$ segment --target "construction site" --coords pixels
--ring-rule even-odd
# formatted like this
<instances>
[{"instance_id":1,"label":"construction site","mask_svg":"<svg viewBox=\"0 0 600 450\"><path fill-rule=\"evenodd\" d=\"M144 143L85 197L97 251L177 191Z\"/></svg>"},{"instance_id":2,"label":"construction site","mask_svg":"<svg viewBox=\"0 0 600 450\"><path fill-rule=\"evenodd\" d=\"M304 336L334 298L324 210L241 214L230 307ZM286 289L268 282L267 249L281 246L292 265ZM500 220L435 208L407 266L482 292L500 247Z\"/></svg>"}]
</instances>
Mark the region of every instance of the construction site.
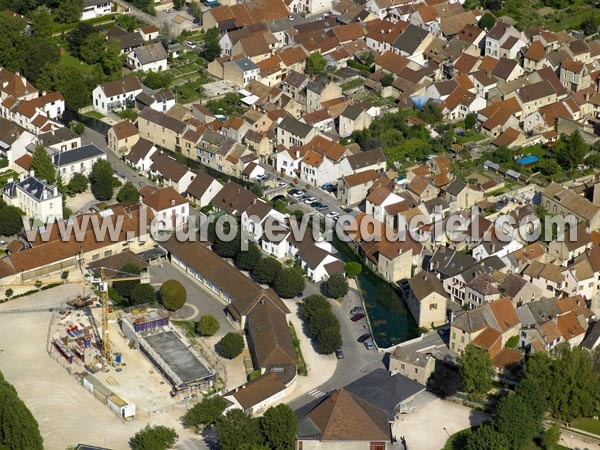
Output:
<instances>
[{"instance_id":1,"label":"construction site","mask_svg":"<svg viewBox=\"0 0 600 450\"><path fill-rule=\"evenodd\" d=\"M122 310L112 310L108 296L108 286L112 281L138 280L143 283L149 283L149 275L147 271L139 275L115 274L110 278L103 267L88 278L91 289L96 288L93 293L78 296L66 302L67 307L53 313L48 332L48 351L51 357L64 367L87 391L116 414L122 421L151 416L184 403L213 388L218 375L172 324L167 311L142 305Z\"/></svg>"}]
</instances>

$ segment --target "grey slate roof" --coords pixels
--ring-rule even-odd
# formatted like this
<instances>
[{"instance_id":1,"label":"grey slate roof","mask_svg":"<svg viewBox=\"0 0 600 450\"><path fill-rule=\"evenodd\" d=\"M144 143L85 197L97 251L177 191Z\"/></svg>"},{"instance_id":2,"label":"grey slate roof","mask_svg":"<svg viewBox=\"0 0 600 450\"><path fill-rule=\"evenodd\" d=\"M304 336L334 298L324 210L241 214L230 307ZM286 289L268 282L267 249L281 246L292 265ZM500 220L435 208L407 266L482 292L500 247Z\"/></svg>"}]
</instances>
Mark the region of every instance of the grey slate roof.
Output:
<instances>
[{"instance_id":1,"label":"grey slate roof","mask_svg":"<svg viewBox=\"0 0 600 450\"><path fill-rule=\"evenodd\" d=\"M361 169L376 164L386 161L386 157L381 149L374 149L367 151L362 151L355 154L347 157L348 162L353 170Z\"/></svg>"},{"instance_id":2,"label":"grey slate roof","mask_svg":"<svg viewBox=\"0 0 600 450\"><path fill-rule=\"evenodd\" d=\"M409 24L402 34L395 40L394 46L400 50L410 55L414 53L421 43L427 36L429 33L425 30L412 24Z\"/></svg>"},{"instance_id":3,"label":"grey slate roof","mask_svg":"<svg viewBox=\"0 0 600 450\"><path fill-rule=\"evenodd\" d=\"M57 144L63 142L75 139L79 136L74 131L67 127L63 127L40 135L38 137L42 142L45 146L49 146Z\"/></svg>"},{"instance_id":4,"label":"grey slate roof","mask_svg":"<svg viewBox=\"0 0 600 450\"><path fill-rule=\"evenodd\" d=\"M425 390L425 386L399 374L392 375L385 369L379 368L353 382L345 387L347 391L380 408L387 412L390 419L393 419L397 406Z\"/></svg>"},{"instance_id":5,"label":"grey slate roof","mask_svg":"<svg viewBox=\"0 0 600 450\"><path fill-rule=\"evenodd\" d=\"M53 163L56 167L60 167L72 164L76 162L98 157L105 154L105 152L94 144L90 144L72 150L68 150L60 153L53 154Z\"/></svg>"},{"instance_id":6,"label":"grey slate roof","mask_svg":"<svg viewBox=\"0 0 600 450\"><path fill-rule=\"evenodd\" d=\"M10 197L14 197L16 192L17 187L24 191L36 200L42 200L45 194L47 198L55 197L54 192L54 187L49 185L44 181L32 176L30 176L21 181L7 183L3 186L3 190L6 195ZM55 196L61 195L59 194Z\"/></svg>"},{"instance_id":7,"label":"grey slate roof","mask_svg":"<svg viewBox=\"0 0 600 450\"><path fill-rule=\"evenodd\" d=\"M167 59L168 55L162 44L156 43L134 49L133 51L136 57L142 65L144 65L160 61Z\"/></svg>"},{"instance_id":8,"label":"grey slate roof","mask_svg":"<svg viewBox=\"0 0 600 450\"><path fill-rule=\"evenodd\" d=\"M305 137L311 132L312 128L310 125L301 122L294 118L290 116L286 116L281 122L278 127L287 132L291 134L296 136Z\"/></svg>"},{"instance_id":9,"label":"grey slate roof","mask_svg":"<svg viewBox=\"0 0 600 450\"><path fill-rule=\"evenodd\" d=\"M241 70L245 72L247 71L258 70L259 68L253 61L246 57L238 59L237 59L233 61Z\"/></svg>"}]
</instances>

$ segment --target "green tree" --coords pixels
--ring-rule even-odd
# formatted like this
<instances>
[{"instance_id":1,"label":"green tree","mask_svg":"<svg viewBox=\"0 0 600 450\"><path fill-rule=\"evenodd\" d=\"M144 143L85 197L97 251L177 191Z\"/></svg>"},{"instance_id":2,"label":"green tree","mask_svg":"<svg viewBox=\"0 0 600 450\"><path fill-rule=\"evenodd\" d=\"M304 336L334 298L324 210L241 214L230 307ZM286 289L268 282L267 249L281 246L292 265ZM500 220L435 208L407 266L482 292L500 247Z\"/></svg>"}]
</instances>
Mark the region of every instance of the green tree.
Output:
<instances>
[{"instance_id":1,"label":"green tree","mask_svg":"<svg viewBox=\"0 0 600 450\"><path fill-rule=\"evenodd\" d=\"M338 321L337 325L336 325L321 329L317 337L317 350L320 354L324 354L326 355L334 353L338 349L342 347L343 342ZM337 318L334 317L337 323Z\"/></svg>"},{"instance_id":2,"label":"green tree","mask_svg":"<svg viewBox=\"0 0 600 450\"><path fill-rule=\"evenodd\" d=\"M474 128L476 124L476 114L472 113L470 114L469 114L465 117L464 122L465 129L470 130Z\"/></svg>"},{"instance_id":3,"label":"green tree","mask_svg":"<svg viewBox=\"0 0 600 450\"><path fill-rule=\"evenodd\" d=\"M220 354L224 357L228 359L233 359L240 355L244 348L244 340L241 334L232 332L228 332L219 342L220 350Z\"/></svg>"},{"instance_id":4,"label":"green tree","mask_svg":"<svg viewBox=\"0 0 600 450\"><path fill-rule=\"evenodd\" d=\"M139 193L135 186L131 183L133 182L127 181L120 189L117 195L117 202L135 202L139 201L140 197Z\"/></svg>"},{"instance_id":5,"label":"green tree","mask_svg":"<svg viewBox=\"0 0 600 450\"><path fill-rule=\"evenodd\" d=\"M148 87L155 90L168 88L173 80L173 75L169 72L155 72L149 71L144 77L144 84Z\"/></svg>"},{"instance_id":6,"label":"green tree","mask_svg":"<svg viewBox=\"0 0 600 450\"><path fill-rule=\"evenodd\" d=\"M36 86L41 90L50 91L60 91L64 97L67 108L72 111L76 111L85 106L91 104L92 98L92 89L98 82L103 81L100 74L90 73L84 68L63 64L63 63L46 64L42 69Z\"/></svg>"},{"instance_id":7,"label":"green tree","mask_svg":"<svg viewBox=\"0 0 600 450\"><path fill-rule=\"evenodd\" d=\"M258 247L254 243L249 243L248 250L244 251L240 251L237 253L235 262L237 267L242 270L252 271L256 266L262 258L261 253Z\"/></svg>"},{"instance_id":8,"label":"green tree","mask_svg":"<svg viewBox=\"0 0 600 450\"><path fill-rule=\"evenodd\" d=\"M258 283L263 284L272 284L275 280L282 269L282 265L275 258L271 257L267 257L260 260L256 265L253 270L252 274L254 278Z\"/></svg>"},{"instance_id":9,"label":"green tree","mask_svg":"<svg viewBox=\"0 0 600 450\"><path fill-rule=\"evenodd\" d=\"M127 299L130 299L132 289L141 283L139 280L128 280L126 281L113 281L112 286L113 290L121 296ZM142 270L140 266L134 263L128 263L123 266L120 270L122 274L118 275L124 277L129 277L141 274L141 270Z\"/></svg>"},{"instance_id":10,"label":"green tree","mask_svg":"<svg viewBox=\"0 0 600 450\"><path fill-rule=\"evenodd\" d=\"M33 35L38 41L45 40L51 40L53 32L54 24L54 19L51 10L46 6L40 6L34 10L31 14L31 18L33 29Z\"/></svg>"},{"instance_id":11,"label":"green tree","mask_svg":"<svg viewBox=\"0 0 600 450\"><path fill-rule=\"evenodd\" d=\"M2 374L0 374L0 447L4 449L19 450L43 450L43 440L40 434L37 421L26 406L24 402L19 398L17 392L13 386L5 380Z\"/></svg>"},{"instance_id":12,"label":"green tree","mask_svg":"<svg viewBox=\"0 0 600 450\"><path fill-rule=\"evenodd\" d=\"M233 239L222 240L216 236L212 246L212 248L215 253L223 258L235 258L240 250L241 246L241 237L239 231Z\"/></svg>"},{"instance_id":13,"label":"green tree","mask_svg":"<svg viewBox=\"0 0 600 450\"><path fill-rule=\"evenodd\" d=\"M581 164L589 148L590 147L586 144L578 130L576 130L570 135L562 135L556 144L555 153L557 161L560 165L568 169L574 168Z\"/></svg>"},{"instance_id":14,"label":"green tree","mask_svg":"<svg viewBox=\"0 0 600 450\"><path fill-rule=\"evenodd\" d=\"M383 87L391 86L393 84L394 80L394 78L392 74L386 74L381 77L380 81Z\"/></svg>"},{"instance_id":15,"label":"green tree","mask_svg":"<svg viewBox=\"0 0 600 450\"><path fill-rule=\"evenodd\" d=\"M130 444L134 450L166 450L173 447L177 441L178 435L173 428L169 428L161 425L155 425L151 426L148 424L144 428L136 433L131 440Z\"/></svg>"},{"instance_id":16,"label":"green tree","mask_svg":"<svg viewBox=\"0 0 600 450\"><path fill-rule=\"evenodd\" d=\"M510 448L508 441L502 434L497 431L489 424L483 424L467 437L467 441L465 446L465 450L506 450Z\"/></svg>"},{"instance_id":17,"label":"green tree","mask_svg":"<svg viewBox=\"0 0 600 450\"><path fill-rule=\"evenodd\" d=\"M545 450L555 450L560 439L561 435L561 430L559 424L552 424L548 429L543 432L541 443L541 447Z\"/></svg>"},{"instance_id":18,"label":"green tree","mask_svg":"<svg viewBox=\"0 0 600 450\"><path fill-rule=\"evenodd\" d=\"M315 52L310 54L306 62L306 70L310 75L325 74L327 67L327 62L320 52Z\"/></svg>"},{"instance_id":19,"label":"green tree","mask_svg":"<svg viewBox=\"0 0 600 450\"><path fill-rule=\"evenodd\" d=\"M131 292L129 301L131 305L135 305L146 304L146 303L151 304L156 300L156 293L153 287L149 284L138 284L133 288Z\"/></svg>"},{"instance_id":20,"label":"green tree","mask_svg":"<svg viewBox=\"0 0 600 450\"><path fill-rule=\"evenodd\" d=\"M38 145L35 149L33 154L31 166L36 176L50 184L54 184L56 180L56 172L52 160L50 156L47 152L43 145Z\"/></svg>"},{"instance_id":21,"label":"green tree","mask_svg":"<svg viewBox=\"0 0 600 450\"><path fill-rule=\"evenodd\" d=\"M89 182L88 178L84 175L80 173L75 173L69 182L68 187L69 190L75 193L81 193L86 191L88 187Z\"/></svg>"},{"instance_id":22,"label":"green tree","mask_svg":"<svg viewBox=\"0 0 600 450\"><path fill-rule=\"evenodd\" d=\"M220 327L219 321L215 317L211 315L203 315L200 319L196 324L196 332L203 336L212 336L217 333Z\"/></svg>"},{"instance_id":23,"label":"green tree","mask_svg":"<svg viewBox=\"0 0 600 450\"><path fill-rule=\"evenodd\" d=\"M524 448L536 435L540 430L542 425L541 418L534 417L530 407L521 395L508 395L499 401L496 409L496 413L494 417L494 423L495 429L509 441L509 447L516 449Z\"/></svg>"},{"instance_id":24,"label":"green tree","mask_svg":"<svg viewBox=\"0 0 600 450\"><path fill-rule=\"evenodd\" d=\"M77 26L69 35L68 39L67 39L69 47L70 52L73 56L80 57L81 55L80 53L88 36L95 33L93 26L89 24L84 22L80 22Z\"/></svg>"},{"instance_id":25,"label":"green tree","mask_svg":"<svg viewBox=\"0 0 600 450\"><path fill-rule=\"evenodd\" d=\"M107 160L101 159L94 163L90 176L91 189L95 198L100 201L106 201L111 199L113 195L113 172L112 165Z\"/></svg>"},{"instance_id":26,"label":"green tree","mask_svg":"<svg viewBox=\"0 0 600 450\"><path fill-rule=\"evenodd\" d=\"M0 236L11 236L20 232L23 228L23 223L22 218L25 214L22 210L15 206L9 206L0 207Z\"/></svg>"},{"instance_id":27,"label":"green tree","mask_svg":"<svg viewBox=\"0 0 600 450\"><path fill-rule=\"evenodd\" d=\"M62 0L58 3L58 7L55 11L56 18L59 23L74 23L79 21L85 4L84 0Z\"/></svg>"},{"instance_id":28,"label":"green tree","mask_svg":"<svg viewBox=\"0 0 600 450\"><path fill-rule=\"evenodd\" d=\"M596 18L594 16L590 16L583 20L580 26L581 30L583 31L586 36L590 36L596 34L598 30L598 26Z\"/></svg>"},{"instance_id":29,"label":"green tree","mask_svg":"<svg viewBox=\"0 0 600 450\"><path fill-rule=\"evenodd\" d=\"M354 278L361 274L362 272L362 264L358 262L349 262L344 265L345 272L349 278Z\"/></svg>"},{"instance_id":30,"label":"green tree","mask_svg":"<svg viewBox=\"0 0 600 450\"><path fill-rule=\"evenodd\" d=\"M488 12L486 12L481 18L479 22L479 27L485 30L491 30L494 26L496 22L496 20L494 16Z\"/></svg>"},{"instance_id":31,"label":"green tree","mask_svg":"<svg viewBox=\"0 0 600 450\"><path fill-rule=\"evenodd\" d=\"M221 450L253 450L263 443L263 437L260 431L260 426L259 419L251 416L240 409L229 410L226 415L218 417L216 421L216 430L221 447Z\"/></svg>"},{"instance_id":32,"label":"green tree","mask_svg":"<svg viewBox=\"0 0 600 450\"><path fill-rule=\"evenodd\" d=\"M273 286L274 289L279 296L283 298L293 298L304 290L305 286L305 280L302 272L299 268L291 267L289 268L283 268L275 279Z\"/></svg>"},{"instance_id":33,"label":"green tree","mask_svg":"<svg viewBox=\"0 0 600 450\"><path fill-rule=\"evenodd\" d=\"M470 343L466 348L464 354L460 357L461 370L461 374L466 391L472 394L479 395L487 393L491 388L492 384L491 378L494 372L493 365L488 353L483 349Z\"/></svg>"},{"instance_id":34,"label":"green tree","mask_svg":"<svg viewBox=\"0 0 600 450\"><path fill-rule=\"evenodd\" d=\"M290 450L294 449L297 430L297 419L293 410L287 404L281 404L274 407L269 408L264 414L260 422L262 432L269 447L274 450Z\"/></svg>"},{"instance_id":35,"label":"green tree","mask_svg":"<svg viewBox=\"0 0 600 450\"><path fill-rule=\"evenodd\" d=\"M121 55L121 49L120 42L116 39L111 38L105 42L103 52L100 61L105 75L111 77L115 74L120 74L126 61L126 55Z\"/></svg>"},{"instance_id":36,"label":"green tree","mask_svg":"<svg viewBox=\"0 0 600 450\"><path fill-rule=\"evenodd\" d=\"M120 14L116 18L116 25L129 33L133 33L140 24L136 17L132 15Z\"/></svg>"},{"instance_id":37,"label":"green tree","mask_svg":"<svg viewBox=\"0 0 600 450\"><path fill-rule=\"evenodd\" d=\"M174 7L176 10L180 10L184 8L186 3L186 0L174 0L173 3Z\"/></svg>"},{"instance_id":38,"label":"green tree","mask_svg":"<svg viewBox=\"0 0 600 450\"><path fill-rule=\"evenodd\" d=\"M184 416L184 421L187 427L192 427L203 424L207 425L212 424L221 416L228 404L226 400L218 394L213 396L204 398L200 403L198 403L188 410Z\"/></svg>"},{"instance_id":39,"label":"green tree","mask_svg":"<svg viewBox=\"0 0 600 450\"><path fill-rule=\"evenodd\" d=\"M543 175L547 176L552 177L557 174L560 170L560 165L554 159L548 158L542 158L538 164L537 163L537 168Z\"/></svg>"},{"instance_id":40,"label":"green tree","mask_svg":"<svg viewBox=\"0 0 600 450\"><path fill-rule=\"evenodd\" d=\"M331 298L342 298L347 294L349 289L348 282L345 277L342 273L333 273L323 284L323 288L325 295Z\"/></svg>"},{"instance_id":41,"label":"green tree","mask_svg":"<svg viewBox=\"0 0 600 450\"><path fill-rule=\"evenodd\" d=\"M88 64L92 65L101 62L104 49L105 45L105 39L103 35L97 32L95 32L86 36L80 50L80 58Z\"/></svg>"},{"instance_id":42,"label":"green tree","mask_svg":"<svg viewBox=\"0 0 600 450\"><path fill-rule=\"evenodd\" d=\"M204 49L202 53L203 58L207 61L210 62L220 56L221 52L220 40L219 31L216 27L214 27L206 31L204 39Z\"/></svg>"},{"instance_id":43,"label":"green tree","mask_svg":"<svg viewBox=\"0 0 600 450\"><path fill-rule=\"evenodd\" d=\"M178 280L172 279L163 283L160 289L160 299L164 307L171 311L179 310L187 302L187 292L183 285Z\"/></svg>"}]
</instances>

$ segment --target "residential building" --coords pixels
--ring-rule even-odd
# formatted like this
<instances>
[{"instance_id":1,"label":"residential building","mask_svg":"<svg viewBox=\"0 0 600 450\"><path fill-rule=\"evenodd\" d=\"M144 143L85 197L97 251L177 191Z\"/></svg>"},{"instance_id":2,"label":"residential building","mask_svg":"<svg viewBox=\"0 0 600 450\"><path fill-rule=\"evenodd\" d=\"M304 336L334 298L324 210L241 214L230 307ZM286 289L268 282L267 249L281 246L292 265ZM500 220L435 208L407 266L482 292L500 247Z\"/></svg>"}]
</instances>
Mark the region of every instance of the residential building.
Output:
<instances>
[{"instance_id":1,"label":"residential building","mask_svg":"<svg viewBox=\"0 0 600 450\"><path fill-rule=\"evenodd\" d=\"M118 154L128 154L133 146L139 141L139 132L136 126L128 119L118 123L109 129L107 137L108 145L109 149Z\"/></svg>"},{"instance_id":2,"label":"residential building","mask_svg":"<svg viewBox=\"0 0 600 450\"><path fill-rule=\"evenodd\" d=\"M44 181L39 179L34 176L28 176L23 174L19 180L15 180L9 179L7 183L3 186L3 201L10 205L20 208L28 218L32 219L38 223L50 223L56 220L62 220L63 214L62 194L58 193L58 187L49 185Z\"/></svg>"},{"instance_id":3,"label":"residential building","mask_svg":"<svg viewBox=\"0 0 600 450\"><path fill-rule=\"evenodd\" d=\"M390 355L389 366L390 372L399 374L426 386L429 378L435 369L436 360L431 354L424 352L418 352L409 347L405 347L398 345Z\"/></svg>"},{"instance_id":4,"label":"residential building","mask_svg":"<svg viewBox=\"0 0 600 450\"><path fill-rule=\"evenodd\" d=\"M447 318L446 311L448 296L440 280L430 273L423 271L408 280L408 284L410 288L406 303L418 326L424 328L432 328L440 326L446 323Z\"/></svg>"},{"instance_id":5,"label":"residential building","mask_svg":"<svg viewBox=\"0 0 600 450\"><path fill-rule=\"evenodd\" d=\"M130 76L125 78L113 81L103 83L96 87L92 93L94 110L106 116L110 111L124 109L130 106L133 107L136 96L143 92L143 87L139 80L136 76Z\"/></svg>"},{"instance_id":6,"label":"residential building","mask_svg":"<svg viewBox=\"0 0 600 450\"><path fill-rule=\"evenodd\" d=\"M53 163L64 184L68 184L74 174L79 173L88 176L90 175L94 164L101 159L106 160L107 156L105 152L94 144L89 144L84 146L74 149L56 153L52 156Z\"/></svg>"},{"instance_id":7,"label":"residential building","mask_svg":"<svg viewBox=\"0 0 600 450\"><path fill-rule=\"evenodd\" d=\"M161 43L154 43L133 49L127 56L127 62L134 70L138 70L144 72L152 71L153 72L165 71L168 67L167 60L168 56L167 52Z\"/></svg>"},{"instance_id":8,"label":"residential building","mask_svg":"<svg viewBox=\"0 0 600 450\"><path fill-rule=\"evenodd\" d=\"M111 14L112 10L113 4L111 0L85 0L80 20L84 21Z\"/></svg>"},{"instance_id":9,"label":"residential building","mask_svg":"<svg viewBox=\"0 0 600 450\"><path fill-rule=\"evenodd\" d=\"M172 187L156 188L149 186L145 186L140 190L141 202L150 208L154 216L158 230L170 230L182 228L188 223L189 217L189 202Z\"/></svg>"}]
</instances>

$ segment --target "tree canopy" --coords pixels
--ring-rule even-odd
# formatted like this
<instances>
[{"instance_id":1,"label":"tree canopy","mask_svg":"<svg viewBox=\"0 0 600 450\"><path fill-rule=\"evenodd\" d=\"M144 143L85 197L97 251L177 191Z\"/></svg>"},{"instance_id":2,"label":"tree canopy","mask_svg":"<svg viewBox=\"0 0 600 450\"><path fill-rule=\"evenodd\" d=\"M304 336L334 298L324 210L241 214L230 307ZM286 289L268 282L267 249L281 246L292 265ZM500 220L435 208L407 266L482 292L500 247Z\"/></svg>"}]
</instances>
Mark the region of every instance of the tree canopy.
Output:
<instances>
[{"instance_id":1,"label":"tree canopy","mask_svg":"<svg viewBox=\"0 0 600 450\"><path fill-rule=\"evenodd\" d=\"M312 52L309 56L306 62L306 70L309 74L313 75L320 74L325 74L327 67L327 61L320 52Z\"/></svg>"},{"instance_id":2,"label":"tree canopy","mask_svg":"<svg viewBox=\"0 0 600 450\"><path fill-rule=\"evenodd\" d=\"M267 257L262 259L257 263L252 272L253 277L258 283L263 284L272 284L275 280L277 276L282 270L282 265L275 258L271 257Z\"/></svg>"},{"instance_id":3,"label":"tree canopy","mask_svg":"<svg viewBox=\"0 0 600 450\"><path fill-rule=\"evenodd\" d=\"M304 290L305 286L305 280L302 272L300 269L293 267L283 268L275 278L273 288L281 298L293 298Z\"/></svg>"},{"instance_id":4,"label":"tree canopy","mask_svg":"<svg viewBox=\"0 0 600 450\"><path fill-rule=\"evenodd\" d=\"M173 428L169 428L161 425L156 425L150 426L149 424L134 435L131 440L131 445L134 450L166 450L175 446L178 438L178 435Z\"/></svg>"},{"instance_id":5,"label":"tree canopy","mask_svg":"<svg viewBox=\"0 0 600 450\"><path fill-rule=\"evenodd\" d=\"M556 145L554 152L557 162L562 166L568 169L574 168L583 163L584 158L589 149L589 147L577 129L570 135L562 135Z\"/></svg>"},{"instance_id":6,"label":"tree canopy","mask_svg":"<svg viewBox=\"0 0 600 450\"><path fill-rule=\"evenodd\" d=\"M156 293L153 287L149 284L137 284L132 290L130 296L130 304L132 305L147 304L145 303L152 304L156 299Z\"/></svg>"},{"instance_id":7,"label":"tree canopy","mask_svg":"<svg viewBox=\"0 0 600 450\"><path fill-rule=\"evenodd\" d=\"M16 389L4 379L3 375L0 372L0 447L13 450L43 450L43 440L40 434L37 421L23 402L18 396Z\"/></svg>"},{"instance_id":8,"label":"tree canopy","mask_svg":"<svg viewBox=\"0 0 600 450\"><path fill-rule=\"evenodd\" d=\"M137 189L131 181L127 181L120 189L117 195L117 201L122 202L129 201L133 202L137 202L140 197L139 193Z\"/></svg>"},{"instance_id":9,"label":"tree canopy","mask_svg":"<svg viewBox=\"0 0 600 450\"><path fill-rule=\"evenodd\" d=\"M32 159L31 168L34 170L35 176L45 181L50 184L54 184L56 180L56 171L51 158L47 152L43 145L39 145L35 148Z\"/></svg>"},{"instance_id":10,"label":"tree canopy","mask_svg":"<svg viewBox=\"0 0 600 450\"><path fill-rule=\"evenodd\" d=\"M113 186L113 170L111 164L107 160L101 159L94 163L90 176L91 187L93 195L97 200L102 201L110 200L112 198L114 189Z\"/></svg>"},{"instance_id":11,"label":"tree canopy","mask_svg":"<svg viewBox=\"0 0 600 450\"><path fill-rule=\"evenodd\" d=\"M228 403L222 396L218 395L213 395L215 396L203 398L201 402L196 404L186 412L184 419L186 426L190 427L197 426L202 424L206 425L213 424L224 411Z\"/></svg>"},{"instance_id":12,"label":"tree canopy","mask_svg":"<svg viewBox=\"0 0 600 450\"><path fill-rule=\"evenodd\" d=\"M222 450L252 450L263 443L263 437L260 431L260 423L258 418L255 418L240 409L231 409L226 415L218 417L216 421L216 430Z\"/></svg>"},{"instance_id":13,"label":"tree canopy","mask_svg":"<svg viewBox=\"0 0 600 450\"><path fill-rule=\"evenodd\" d=\"M220 327L219 321L215 317L211 315L203 315L200 319L196 324L196 332L203 336L212 336L217 333Z\"/></svg>"},{"instance_id":14,"label":"tree canopy","mask_svg":"<svg viewBox=\"0 0 600 450\"><path fill-rule=\"evenodd\" d=\"M75 173L71 179L68 184L68 189L75 193L81 193L86 191L88 187L89 182L88 178L84 175L80 173Z\"/></svg>"},{"instance_id":15,"label":"tree canopy","mask_svg":"<svg viewBox=\"0 0 600 450\"><path fill-rule=\"evenodd\" d=\"M221 52L220 40L219 31L216 27L214 27L206 31L204 41L204 49L202 55L204 59L210 62L220 56Z\"/></svg>"},{"instance_id":16,"label":"tree canopy","mask_svg":"<svg viewBox=\"0 0 600 450\"><path fill-rule=\"evenodd\" d=\"M324 297L320 295L312 295L305 298L300 305L300 314L302 318L306 323L308 334L315 341L318 352L324 354L332 354L343 345L339 322L332 310L330 302Z\"/></svg>"},{"instance_id":17,"label":"tree canopy","mask_svg":"<svg viewBox=\"0 0 600 450\"><path fill-rule=\"evenodd\" d=\"M323 284L323 291L328 297L333 298L341 298L345 296L348 292L349 288L347 279L345 277L342 273L333 273Z\"/></svg>"},{"instance_id":18,"label":"tree canopy","mask_svg":"<svg viewBox=\"0 0 600 450\"><path fill-rule=\"evenodd\" d=\"M262 259L261 252L257 245L253 243L249 243L247 251L241 250L237 253L235 263L238 268L242 270L252 271L260 261Z\"/></svg>"},{"instance_id":19,"label":"tree canopy","mask_svg":"<svg viewBox=\"0 0 600 450\"><path fill-rule=\"evenodd\" d=\"M25 214L22 210L15 206L2 204L4 205L0 209L0 235L5 236L11 236L19 232L23 229L23 222L22 218Z\"/></svg>"},{"instance_id":20,"label":"tree canopy","mask_svg":"<svg viewBox=\"0 0 600 450\"><path fill-rule=\"evenodd\" d=\"M161 302L164 307L171 311L175 311L181 308L187 302L187 292L183 285L178 280L172 279L164 282L159 290Z\"/></svg>"},{"instance_id":21,"label":"tree canopy","mask_svg":"<svg viewBox=\"0 0 600 450\"><path fill-rule=\"evenodd\" d=\"M265 412L260 421L261 429L267 444L272 450L289 450L294 449L297 429L297 419L293 410L287 404L280 404L271 408Z\"/></svg>"},{"instance_id":22,"label":"tree canopy","mask_svg":"<svg viewBox=\"0 0 600 450\"><path fill-rule=\"evenodd\" d=\"M244 340L242 335L233 332L229 332L219 341L220 353L223 357L229 359L233 359L240 355L244 348Z\"/></svg>"},{"instance_id":23,"label":"tree canopy","mask_svg":"<svg viewBox=\"0 0 600 450\"><path fill-rule=\"evenodd\" d=\"M461 373L465 390L472 394L485 394L491 389L492 383L491 378L493 374L493 364L487 351L470 343L466 348L464 354L460 357Z\"/></svg>"}]
</instances>

